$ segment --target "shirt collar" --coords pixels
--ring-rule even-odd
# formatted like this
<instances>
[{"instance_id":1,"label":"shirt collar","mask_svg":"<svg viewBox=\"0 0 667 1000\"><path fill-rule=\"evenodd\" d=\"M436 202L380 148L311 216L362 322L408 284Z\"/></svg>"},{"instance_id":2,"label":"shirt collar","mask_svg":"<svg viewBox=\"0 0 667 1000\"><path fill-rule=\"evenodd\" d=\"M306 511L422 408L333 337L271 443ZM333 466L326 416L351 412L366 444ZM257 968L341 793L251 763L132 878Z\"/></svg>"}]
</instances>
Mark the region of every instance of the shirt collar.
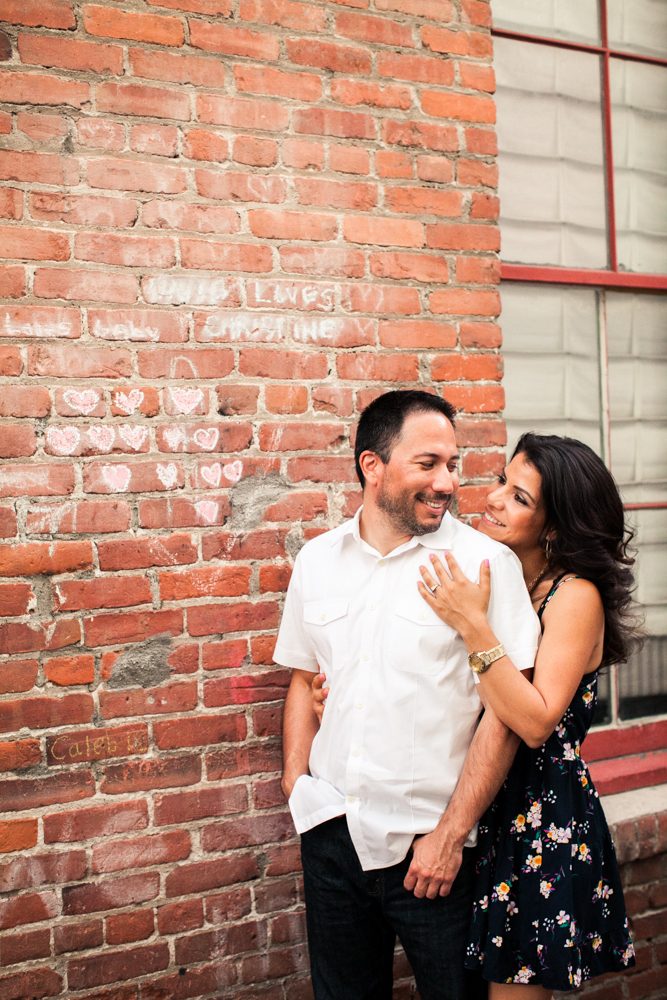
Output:
<instances>
[{"instance_id":1,"label":"shirt collar","mask_svg":"<svg viewBox=\"0 0 667 1000\"><path fill-rule=\"evenodd\" d=\"M447 511L438 530L431 533L419 536L413 536L410 543L417 543L429 549L446 549L451 548L456 531L457 523L450 513ZM340 526L339 531L333 532L330 541L331 547L351 536L359 544L365 544L360 536L359 525L362 507L360 507L353 517ZM403 546L398 547L403 550ZM410 544L405 542L406 546Z\"/></svg>"}]
</instances>

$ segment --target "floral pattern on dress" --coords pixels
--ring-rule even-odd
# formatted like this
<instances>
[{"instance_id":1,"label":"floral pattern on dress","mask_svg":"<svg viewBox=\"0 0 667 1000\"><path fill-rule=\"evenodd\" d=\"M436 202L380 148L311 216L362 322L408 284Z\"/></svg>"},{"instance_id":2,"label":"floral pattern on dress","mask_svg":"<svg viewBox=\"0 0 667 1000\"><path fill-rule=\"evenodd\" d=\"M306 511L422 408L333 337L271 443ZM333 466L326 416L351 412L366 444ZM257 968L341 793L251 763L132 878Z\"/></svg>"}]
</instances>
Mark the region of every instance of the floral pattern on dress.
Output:
<instances>
[{"instance_id":1,"label":"floral pattern on dress","mask_svg":"<svg viewBox=\"0 0 667 1000\"><path fill-rule=\"evenodd\" d=\"M501 792L479 824L478 859L472 923L466 955L466 966L480 970L487 980L502 983L539 984L548 989L567 992L579 989L584 981L609 971L626 969L635 963L614 849L598 795L580 750L594 714L598 671L585 675L561 721L543 746L535 750L522 743ZM540 613L558 586L558 580L540 609Z\"/></svg>"}]
</instances>

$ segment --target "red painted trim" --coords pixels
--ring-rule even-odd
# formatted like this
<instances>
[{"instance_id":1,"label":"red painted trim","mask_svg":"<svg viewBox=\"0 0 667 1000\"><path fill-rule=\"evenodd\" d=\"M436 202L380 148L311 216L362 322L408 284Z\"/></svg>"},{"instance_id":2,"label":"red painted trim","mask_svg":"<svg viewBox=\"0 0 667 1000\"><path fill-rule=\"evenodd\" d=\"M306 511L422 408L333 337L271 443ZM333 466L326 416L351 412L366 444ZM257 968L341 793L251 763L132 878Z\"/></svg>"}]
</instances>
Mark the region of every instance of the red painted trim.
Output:
<instances>
[{"instance_id":1,"label":"red painted trim","mask_svg":"<svg viewBox=\"0 0 667 1000\"><path fill-rule=\"evenodd\" d=\"M620 757L629 754L637 754L660 750L667 748L667 719L649 723L633 725L622 728L613 728L591 731L583 743L582 754L587 762Z\"/></svg>"},{"instance_id":2,"label":"red painted trim","mask_svg":"<svg viewBox=\"0 0 667 1000\"><path fill-rule=\"evenodd\" d=\"M609 48L604 45L596 45L589 43L580 43L567 39L544 36L494 27L492 31L492 35L519 41L545 45L600 55L608 53L611 57L663 66L667 66L667 60L663 58L637 53L627 50L620 50L613 48Z\"/></svg>"},{"instance_id":3,"label":"red painted trim","mask_svg":"<svg viewBox=\"0 0 667 1000\"><path fill-rule=\"evenodd\" d=\"M548 266L539 266L501 262L501 280L598 286L660 291L667 291L667 275L657 274L645 274L604 270L593 270Z\"/></svg>"},{"instance_id":4,"label":"red painted trim","mask_svg":"<svg viewBox=\"0 0 667 1000\"><path fill-rule=\"evenodd\" d=\"M661 510L667 508L667 501L649 501L647 502L641 502L625 503L623 506L626 511L641 510Z\"/></svg>"},{"instance_id":5,"label":"red painted trim","mask_svg":"<svg viewBox=\"0 0 667 1000\"><path fill-rule=\"evenodd\" d=\"M601 82L601 93L603 120L603 169L605 184L608 260L609 267L613 272L618 272L618 261L616 231L612 129L610 68L610 60L607 35L607 7L606 0L600 0L599 6L601 35L603 48Z\"/></svg>"},{"instance_id":6,"label":"red painted trim","mask_svg":"<svg viewBox=\"0 0 667 1000\"><path fill-rule=\"evenodd\" d=\"M590 771L593 783L600 794L607 795L639 788L667 783L667 751L657 751L648 754L628 757L617 760L605 760L592 765Z\"/></svg>"}]
</instances>

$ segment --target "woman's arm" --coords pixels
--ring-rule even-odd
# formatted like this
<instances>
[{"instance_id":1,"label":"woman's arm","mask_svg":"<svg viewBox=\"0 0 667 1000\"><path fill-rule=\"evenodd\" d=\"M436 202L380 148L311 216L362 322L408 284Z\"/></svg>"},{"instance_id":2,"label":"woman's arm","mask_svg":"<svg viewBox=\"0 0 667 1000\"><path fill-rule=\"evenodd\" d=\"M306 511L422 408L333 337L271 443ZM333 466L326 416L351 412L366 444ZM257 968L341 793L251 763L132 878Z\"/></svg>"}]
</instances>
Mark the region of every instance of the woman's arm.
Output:
<instances>
[{"instance_id":1,"label":"woman's arm","mask_svg":"<svg viewBox=\"0 0 667 1000\"><path fill-rule=\"evenodd\" d=\"M598 665L601 656L604 622L602 603L597 589L589 581L574 578L562 585L543 613L543 634L537 655L532 684L505 656L494 662L487 671L479 676L480 692L499 718L530 746L538 747L546 740L560 720L584 674ZM451 556L447 556L451 578L436 556L431 561L439 582L435 595L423 583L419 584L421 594L442 620L459 631L469 652L485 650L497 645L498 640L489 624L486 613L490 583L488 566L481 566L479 585L467 579ZM427 571L423 576L429 582Z\"/></svg>"}]
</instances>

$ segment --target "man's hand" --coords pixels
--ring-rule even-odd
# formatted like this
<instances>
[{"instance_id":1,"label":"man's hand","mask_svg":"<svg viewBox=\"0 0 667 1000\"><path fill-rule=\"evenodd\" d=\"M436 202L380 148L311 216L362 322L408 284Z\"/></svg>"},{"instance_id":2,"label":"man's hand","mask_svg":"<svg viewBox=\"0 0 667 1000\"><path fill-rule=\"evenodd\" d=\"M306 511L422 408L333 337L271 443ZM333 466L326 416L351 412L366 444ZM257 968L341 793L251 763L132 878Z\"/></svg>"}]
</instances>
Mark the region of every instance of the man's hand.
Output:
<instances>
[{"instance_id":1,"label":"man's hand","mask_svg":"<svg viewBox=\"0 0 667 1000\"><path fill-rule=\"evenodd\" d=\"M413 892L416 897L434 899L438 896L448 896L462 861L463 843L448 836L446 831L439 826L433 832L417 838L413 843L413 857L404 882L404 889Z\"/></svg>"}]
</instances>

